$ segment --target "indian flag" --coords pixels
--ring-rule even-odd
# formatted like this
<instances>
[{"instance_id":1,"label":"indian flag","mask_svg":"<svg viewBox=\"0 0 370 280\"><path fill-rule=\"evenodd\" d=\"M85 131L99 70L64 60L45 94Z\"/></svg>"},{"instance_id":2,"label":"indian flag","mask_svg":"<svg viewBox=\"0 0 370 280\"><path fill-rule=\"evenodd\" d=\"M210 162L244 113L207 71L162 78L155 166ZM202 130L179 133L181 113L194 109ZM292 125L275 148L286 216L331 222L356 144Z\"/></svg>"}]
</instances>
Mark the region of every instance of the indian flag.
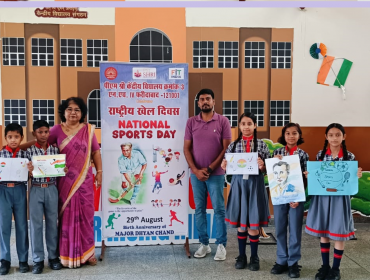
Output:
<instances>
[{"instance_id":1,"label":"indian flag","mask_svg":"<svg viewBox=\"0 0 370 280\"><path fill-rule=\"evenodd\" d=\"M352 66L353 62L346 59L341 58L337 58L330 56L326 56L323 60L317 79L317 83L322 85L339 87L344 86L350 70Z\"/></svg>"}]
</instances>

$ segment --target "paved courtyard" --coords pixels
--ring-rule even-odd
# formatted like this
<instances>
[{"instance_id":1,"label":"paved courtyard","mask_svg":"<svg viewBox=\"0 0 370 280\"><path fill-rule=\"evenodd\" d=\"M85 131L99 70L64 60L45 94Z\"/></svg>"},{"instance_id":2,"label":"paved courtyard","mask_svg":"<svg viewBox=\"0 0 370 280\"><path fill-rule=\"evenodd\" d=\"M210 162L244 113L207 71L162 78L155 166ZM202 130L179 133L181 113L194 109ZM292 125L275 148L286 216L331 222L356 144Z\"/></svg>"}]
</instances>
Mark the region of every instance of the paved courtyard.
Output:
<instances>
[{"instance_id":1,"label":"paved courtyard","mask_svg":"<svg viewBox=\"0 0 370 280\"><path fill-rule=\"evenodd\" d=\"M144 279L148 280L173 279L226 279L230 280L237 279L251 279L255 280L262 279L266 280L273 279L291 279L285 274L277 276L270 274L270 269L275 264L276 245L259 245L259 252L261 268L257 273L247 270L238 270L234 269L235 258L238 254L237 238L235 229L228 229L227 261L217 262L213 260L217 245L212 244L212 254L203 259L187 258L183 246L179 245L120 247L107 247L104 260L94 267L87 266L77 269L63 269L59 271L52 271L46 265L43 274L35 275L31 273L21 274L18 269L18 263L13 229L11 244L12 252L12 267L10 273L5 276L0 276L0 279L7 279L32 280L41 279L64 280L101 280L126 279L131 280ZM342 261L341 272L343 280L353 280L370 279L370 223L355 223L357 240L347 241ZM302 266L301 279L313 279L317 270L321 265L321 256L319 246L319 239L303 233L302 248L302 258L300 262ZM197 248L198 244L191 244L190 249L193 254ZM274 226L267 228L265 232L274 234ZM96 248L96 254L100 257L100 248ZM248 259L250 250L248 245L247 250ZM333 245L331 251L331 261L332 263ZM28 263L32 264L31 255Z\"/></svg>"}]
</instances>

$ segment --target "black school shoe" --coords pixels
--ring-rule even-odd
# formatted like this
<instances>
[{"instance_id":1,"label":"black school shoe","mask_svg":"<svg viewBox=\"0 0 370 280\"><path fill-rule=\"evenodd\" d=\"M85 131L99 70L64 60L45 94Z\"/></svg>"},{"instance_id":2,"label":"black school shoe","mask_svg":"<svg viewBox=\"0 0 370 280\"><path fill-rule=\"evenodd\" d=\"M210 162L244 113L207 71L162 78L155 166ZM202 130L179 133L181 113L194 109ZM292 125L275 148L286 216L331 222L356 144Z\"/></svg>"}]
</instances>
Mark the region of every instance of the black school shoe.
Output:
<instances>
[{"instance_id":1,"label":"black school shoe","mask_svg":"<svg viewBox=\"0 0 370 280\"><path fill-rule=\"evenodd\" d=\"M275 264L271 270L271 274L281 274L287 271L288 271L288 265L281 265L277 263L275 263Z\"/></svg>"},{"instance_id":2,"label":"black school shoe","mask_svg":"<svg viewBox=\"0 0 370 280\"><path fill-rule=\"evenodd\" d=\"M324 279L327 280L340 280L341 278L340 274L340 270L338 269L331 269L328 274L326 278Z\"/></svg>"},{"instance_id":3,"label":"black school shoe","mask_svg":"<svg viewBox=\"0 0 370 280\"><path fill-rule=\"evenodd\" d=\"M319 269L317 274L315 276L315 280L326 280L327 274L328 276L330 269L331 271L331 267L328 265L322 265L320 269Z\"/></svg>"},{"instance_id":4,"label":"black school shoe","mask_svg":"<svg viewBox=\"0 0 370 280\"><path fill-rule=\"evenodd\" d=\"M5 275L9 273L10 269L10 264L12 264L8 261L3 259L1 259L0 275Z\"/></svg>"},{"instance_id":5,"label":"black school shoe","mask_svg":"<svg viewBox=\"0 0 370 280\"><path fill-rule=\"evenodd\" d=\"M252 256L254 257L250 257L250 259L249 270L254 271L258 271L260 268L259 261L259 257L257 256Z\"/></svg>"},{"instance_id":6,"label":"black school shoe","mask_svg":"<svg viewBox=\"0 0 370 280\"><path fill-rule=\"evenodd\" d=\"M298 264L298 262L297 262L291 266L289 266L289 270L288 275L290 278L299 278L300 276L301 265L300 267Z\"/></svg>"},{"instance_id":7,"label":"black school shoe","mask_svg":"<svg viewBox=\"0 0 370 280\"><path fill-rule=\"evenodd\" d=\"M235 268L238 269L245 269L247 266L247 257L245 254L244 256L240 255L236 258Z\"/></svg>"},{"instance_id":8,"label":"black school shoe","mask_svg":"<svg viewBox=\"0 0 370 280\"><path fill-rule=\"evenodd\" d=\"M44 266L44 261L40 261L42 262L34 262L34 265L32 269L32 273L35 274L41 274L43 272Z\"/></svg>"},{"instance_id":9,"label":"black school shoe","mask_svg":"<svg viewBox=\"0 0 370 280\"><path fill-rule=\"evenodd\" d=\"M19 262L19 269L21 273L25 273L29 271L30 269L30 268L27 262Z\"/></svg>"},{"instance_id":10,"label":"black school shoe","mask_svg":"<svg viewBox=\"0 0 370 280\"><path fill-rule=\"evenodd\" d=\"M49 267L53 270L60 270L62 267L62 265L59 258L54 258L56 259L49 259Z\"/></svg>"}]
</instances>

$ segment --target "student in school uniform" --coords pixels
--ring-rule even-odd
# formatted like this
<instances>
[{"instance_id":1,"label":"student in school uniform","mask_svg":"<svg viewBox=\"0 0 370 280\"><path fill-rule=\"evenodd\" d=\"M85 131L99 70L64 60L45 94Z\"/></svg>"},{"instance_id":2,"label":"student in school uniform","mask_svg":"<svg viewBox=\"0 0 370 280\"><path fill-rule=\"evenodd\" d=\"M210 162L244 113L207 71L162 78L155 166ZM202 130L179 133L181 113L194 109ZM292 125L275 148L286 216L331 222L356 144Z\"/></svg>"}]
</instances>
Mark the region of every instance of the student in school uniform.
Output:
<instances>
[{"instance_id":1,"label":"student in school uniform","mask_svg":"<svg viewBox=\"0 0 370 280\"><path fill-rule=\"evenodd\" d=\"M29 242L28 237L27 208L27 182L9 181L0 181L0 260L1 264L0 271L0 275L4 275L8 274L11 266L10 245L10 241L12 222L12 215L14 215L16 240L16 245L19 262L19 269L21 273L29 272L28 257ZM18 123L10 123L5 128L5 139L7 144L5 148L0 151L0 158L27 158L27 155L25 151L21 150L19 146L23 139L23 129Z\"/></svg>"},{"instance_id":2,"label":"student in school uniform","mask_svg":"<svg viewBox=\"0 0 370 280\"><path fill-rule=\"evenodd\" d=\"M341 278L339 266L344 252L344 242L350 239L354 236L354 224L351 209L350 195L313 195L311 201L307 217L305 232L309 234L320 238L321 255L323 264L315 276L315 280L340 280ZM326 128L325 135L326 139L323 149L319 151L316 157L316 161L355 161L355 155L348 151L345 142L346 135L343 125L336 123L332 123ZM332 267L330 267L329 261L330 243L330 239L334 241L334 258ZM362 168L358 168L357 174L358 178L362 178Z\"/></svg>"},{"instance_id":3,"label":"student in school uniform","mask_svg":"<svg viewBox=\"0 0 370 280\"><path fill-rule=\"evenodd\" d=\"M239 125L240 133L238 139L230 144L225 153L229 153L258 152L258 162L259 174L246 176L240 175L232 175L231 187L226 210L226 220L231 226L238 228L238 234L239 256L236 258L235 269L243 269L247 267L246 242L249 235L251 253L249 269L256 272L260 267L258 253L259 231L259 227L267 227L270 217L268 205L268 198L264 182L264 177L262 173L266 170L264 162L266 158L270 158L270 153L266 144L261 140L257 138L257 117L252 113L243 113L239 119ZM226 171L227 161L224 159L221 166Z\"/></svg>"},{"instance_id":4,"label":"student in school uniform","mask_svg":"<svg viewBox=\"0 0 370 280\"><path fill-rule=\"evenodd\" d=\"M273 205L277 244L277 260L271 271L272 274L281 274L287 270L290 278L300 278L300 267L297 262L301 259L301 242L304 207L304 202L292 202L287 204ZM298 123L287 123L282 130L282 134L277 142L285 146L275 150L273 156L278 158L281 160L283 156L295 155L299 155L301 169L303 173L307 170L307 162L309 158L308 154L297 146L305 142L302 137L302 131ZM288 227L289 229L289 247L287 241L288 237ZM284 169L284 165L282 165L282 169Z\"/></svg>"},{"instance_id":5,"label":"student in school uniform","mask_svg":"<svg viewBox=\"0 0 370 280\"><path fill-rule=\"evenodd\" d=\"M59 257L58 246L58 228L57 224L58 218L58 193L55 176L45 178L32 178L32 186L30 190L29 199L30 231L32 256L34 263L32 274L39 274L43 272L44 264L43 224L43 218L45 215L45 236L49 261L49 267L54 270L58 270L62 268ZM36 138L36 143L26 150L29 161L28 168L31 175L34 168L32 164L32 156L55 155L59 154L58 148L48 144L49 132L49 124L44 120L39 120L34 122L32 135Z\"/></svg>"}]
</instances>

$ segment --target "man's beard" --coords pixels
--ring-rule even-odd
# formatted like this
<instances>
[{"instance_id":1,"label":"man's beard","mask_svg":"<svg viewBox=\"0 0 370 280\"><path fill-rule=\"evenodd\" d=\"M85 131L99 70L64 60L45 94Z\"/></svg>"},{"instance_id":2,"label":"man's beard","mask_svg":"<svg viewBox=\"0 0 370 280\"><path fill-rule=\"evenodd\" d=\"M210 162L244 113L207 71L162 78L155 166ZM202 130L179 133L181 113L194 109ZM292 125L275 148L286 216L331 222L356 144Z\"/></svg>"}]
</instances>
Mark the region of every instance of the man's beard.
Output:
<instances>
[{"instance_id":1,"label":"man's beard","mask_svg":"<svg viewBox=\"0 0 370 280\"><path fill-rule=\"evenodd\" d=\"M201 108L201 111L205 113L208 113L212 111L213 109L213 107L208 107L204 108Z\"/></svg>"}]
</instances>

